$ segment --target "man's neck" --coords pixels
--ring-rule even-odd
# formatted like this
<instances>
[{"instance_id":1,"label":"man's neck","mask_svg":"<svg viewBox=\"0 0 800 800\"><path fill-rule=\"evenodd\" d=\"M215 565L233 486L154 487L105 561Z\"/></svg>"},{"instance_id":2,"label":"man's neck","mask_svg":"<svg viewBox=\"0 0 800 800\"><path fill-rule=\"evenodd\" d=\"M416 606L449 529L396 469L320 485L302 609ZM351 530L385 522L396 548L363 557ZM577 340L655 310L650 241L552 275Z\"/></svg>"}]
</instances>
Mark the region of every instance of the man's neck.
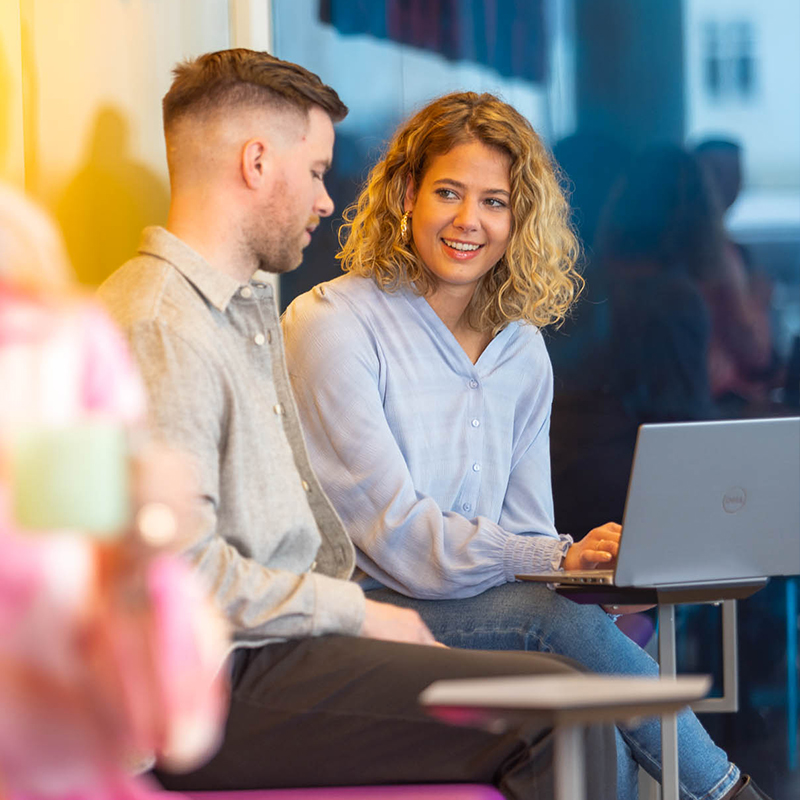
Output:
<instances>
[{"instance_id":1,"label":"man's neck","mask_svg":"<svg viewBox=\"0 0 800 800\"><path fill-rule=\"evenodd\" d=\"M244 283L248 282L258 267L257 259L251 254L247 253L240 236L223 213L217 213L217 209L205 209L196 207L188 207L172 202L166 227L168 231L177 237L201 256L214 268Z\"/></svg>"}]
</instances>

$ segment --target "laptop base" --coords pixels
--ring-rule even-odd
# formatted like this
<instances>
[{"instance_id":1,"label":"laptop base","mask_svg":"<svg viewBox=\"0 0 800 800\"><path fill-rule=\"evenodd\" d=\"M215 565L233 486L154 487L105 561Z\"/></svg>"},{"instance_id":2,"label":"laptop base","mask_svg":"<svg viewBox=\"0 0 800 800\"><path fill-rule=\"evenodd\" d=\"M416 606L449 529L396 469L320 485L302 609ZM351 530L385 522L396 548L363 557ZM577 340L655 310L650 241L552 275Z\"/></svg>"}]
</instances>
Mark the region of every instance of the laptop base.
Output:
<instances>
[{"instance_id":1,"label":"laptop base","mask_svg":"<svg viewBox=\"0 0 800 800\"><path fill-rule=\"evenodd\" d=\"M756 578L736 581L696 584L675 584L667 586L653 587L579 586L555 585L555 592L579 604L623 605L704 603L715 602L725 599L746 599L768 584L769 578Z\"/></svg>"}]
</instances>

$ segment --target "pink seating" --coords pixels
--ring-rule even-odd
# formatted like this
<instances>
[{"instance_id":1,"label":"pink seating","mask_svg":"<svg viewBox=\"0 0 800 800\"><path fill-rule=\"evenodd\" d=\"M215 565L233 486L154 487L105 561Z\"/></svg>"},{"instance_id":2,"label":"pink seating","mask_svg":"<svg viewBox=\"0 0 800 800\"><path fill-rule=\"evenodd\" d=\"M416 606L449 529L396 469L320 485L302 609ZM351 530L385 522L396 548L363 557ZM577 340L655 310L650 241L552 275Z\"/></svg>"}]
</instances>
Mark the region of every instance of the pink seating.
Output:
<instances>
[{"instance_id":1,"label":"pink seating","mask_svg":"<svg viewBox=\"0 0 800 800\"><path fill-rule=\"evenodd\" d=\"M366 786L255 790L223 791L181 793L186 797L196 800L503 800L503 795L492 786L473 784L428 784L422 785Z\"/></svg>"}]
</instances>

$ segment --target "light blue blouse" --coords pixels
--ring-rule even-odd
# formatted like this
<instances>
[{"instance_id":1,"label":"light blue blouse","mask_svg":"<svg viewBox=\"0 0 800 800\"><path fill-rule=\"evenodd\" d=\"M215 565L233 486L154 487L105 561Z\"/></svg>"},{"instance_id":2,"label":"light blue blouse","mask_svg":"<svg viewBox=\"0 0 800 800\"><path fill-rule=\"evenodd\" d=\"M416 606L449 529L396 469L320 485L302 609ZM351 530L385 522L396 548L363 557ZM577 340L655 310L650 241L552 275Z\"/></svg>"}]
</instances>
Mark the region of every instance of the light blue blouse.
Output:
<instances>
[{"instance_id":1,"label":"light blue blouse","mask_svg":"<svg viewBox=\"0 0 800 800\"><path fill-rule=\"evenodd\" d=\"M380 583L406 595L427 599L469 597L513 579L516 574L556 569L572 539L555 532L550 474L549 426L552 391L552 369L541 334L531 325L512 323L494 337L475 365L425 299L406 289L386 294L371 280L346 274L295 299L282 318L288 366L314 470L358 548L358 566Z\"/></svg>"}]
</instances>

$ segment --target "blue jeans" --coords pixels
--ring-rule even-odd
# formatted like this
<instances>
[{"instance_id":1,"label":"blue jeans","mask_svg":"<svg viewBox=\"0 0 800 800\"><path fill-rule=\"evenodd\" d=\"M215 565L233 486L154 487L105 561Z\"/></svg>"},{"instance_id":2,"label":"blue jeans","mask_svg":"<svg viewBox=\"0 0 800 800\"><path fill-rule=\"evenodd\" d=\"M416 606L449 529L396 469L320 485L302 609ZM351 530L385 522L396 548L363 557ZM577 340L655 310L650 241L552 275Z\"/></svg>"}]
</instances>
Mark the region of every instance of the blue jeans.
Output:
<instances>
[{"instance_id":1,"label":"blue jeans","mask_svg":"<svg viewBox=\"0 0 800 800\"><path fill-rule=\"evenodd\" d=\"M594 672L605 674L658 675L658 665L647 653L621 632L600 606L576 604L552 591L543 584L523 582L503 585L471 598L452 600L417 600L384 588L367 591L367 598L416 609L438 640L451 647L490 650L527 650L568 656ZM738 768L729 762L725 753L715 745L692 711L686 710L678 716L680 797L684 800L719 800L734 787L740 775ZM634 800L637 796L636 763L659 781L661 777L659 719L649 719L637 725L618 727L622 742L618 741L618 795L621 800Z\"/></svg>"}]
</instances>

